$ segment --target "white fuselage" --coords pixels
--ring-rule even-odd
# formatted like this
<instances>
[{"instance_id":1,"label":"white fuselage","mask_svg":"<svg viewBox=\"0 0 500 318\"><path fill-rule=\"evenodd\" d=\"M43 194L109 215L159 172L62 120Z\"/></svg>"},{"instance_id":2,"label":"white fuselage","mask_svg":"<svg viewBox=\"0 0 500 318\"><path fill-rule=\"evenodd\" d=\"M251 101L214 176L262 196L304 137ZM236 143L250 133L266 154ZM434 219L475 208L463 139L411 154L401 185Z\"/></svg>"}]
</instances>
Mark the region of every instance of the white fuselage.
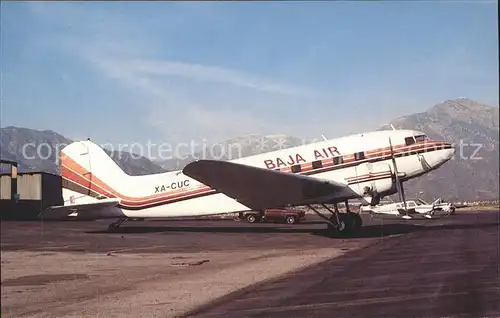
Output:
<instances>
[{"instance_id":1,"label":"white fuselage","mask_svg":"<svg viewBox=\"0 0 500 318\"><path fill-rule=\"evenodd\" d=\"M409 130L389 130L353 135L233 160L232 162L268 169L278 169L289 173L301 173L316 178L330 180L347 185L350 190L332 194L332 202L339 202L351 199L363 199L365 203L370 203L370 198L363 194L367 187L375 187L382 196L396 193L393 175L394 170L389 145L389 137L396 155L399 151L405 155L396 158L397 168L402 181L417 177L439 167L453 156L455 150L449 143L428 140L412 142L408 142L408 137L425 135L421 132ZM85 160L81 158L72 158L106 184L99 187L106 193L112 192L123 201L119 208L113 208L109 215L115 217L121 214L133 218L151 218L182 217L208 215L246 211L250 209L237 201L202 184L179 171L141 176L130 176L110 167L100 167L91 160ZM97 199L63 188L65 202L77 198L79 203L86 201L90 202ZM300 172L295 169L298 165L302 166ZM262 186L256 183L255 187ZM102 189L108 187L106 191Z\"/></svg>"},{"instance_id":2,"label":"white fuselage","mask_svg":"<svg viewBox=\"0 0 500 318\"><path fill-rule=\"evenodd\" d=\"M360 209L364 212L369 212L377 214L386 214L390 215L401 216L405 214L405 213L412 214L416 213L421 214L426 214L434 212L434 206L431 204L418 204L412 200L406 200L406 211L405 206L403 202L392 203L380 205L373 206L365 206Z\"/></svg>"}]
</instances>

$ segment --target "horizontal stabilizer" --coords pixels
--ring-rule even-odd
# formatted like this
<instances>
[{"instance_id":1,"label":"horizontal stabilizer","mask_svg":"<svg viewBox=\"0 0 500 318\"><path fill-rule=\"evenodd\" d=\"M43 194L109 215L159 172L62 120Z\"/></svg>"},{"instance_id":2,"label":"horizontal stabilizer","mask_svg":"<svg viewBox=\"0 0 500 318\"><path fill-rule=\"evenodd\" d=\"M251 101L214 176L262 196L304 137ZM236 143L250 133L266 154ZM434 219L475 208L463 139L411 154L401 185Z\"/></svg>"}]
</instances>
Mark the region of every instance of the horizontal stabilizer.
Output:
<instances>
[{"instance_id":1,"label":"horizontal stabilizer","mask_svg":"<svg viewBox=\"0 0 500 318\"><path fill-rule=\"evenodd\" d=\"M110 214L112 213L103 213L103 210L115 207L119 205L120 201L117 199L111 198L113 199L105 199L90 203L70 205L60 206L52 206L40 212L39 217L46 219L61 219L65 218L74 213L78 213L78 218L87 218L89 219L111 217L109 218L116 217Z\"/></svg>"},{"instance_id":2,"label":"horizontal stabilizer","mask_svg":"<svg viewBox=\"0 0 500 318\"><path fill-rule=\"evenodd\" d=\"M342 184L301 175L260 168L231 162L211 160L199 160L189 164L183 169L183 173L216 190L236 200L251 209L258 210L269 208L280 207L287 205L299 205L326 202L328 197L334 193L346 190L347 186Z\"/></svg>"}]
</instances>

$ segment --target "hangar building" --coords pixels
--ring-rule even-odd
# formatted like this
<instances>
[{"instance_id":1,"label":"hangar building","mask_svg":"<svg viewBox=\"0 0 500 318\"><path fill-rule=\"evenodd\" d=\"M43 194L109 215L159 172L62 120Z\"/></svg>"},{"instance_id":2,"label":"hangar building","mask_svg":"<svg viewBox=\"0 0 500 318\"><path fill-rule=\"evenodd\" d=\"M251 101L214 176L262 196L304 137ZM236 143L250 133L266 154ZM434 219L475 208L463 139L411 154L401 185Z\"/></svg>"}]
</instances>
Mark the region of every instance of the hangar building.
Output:
<instances>
[{"instance_id":1,"label":"hangar building","mask_svg":"<svg viewBox=\"0 0 500 318\"><path fill-rule=\"evenodd\" d=\"M53 205L63 205L62 188L62 180L61 176L44 172L27 172L19 173L17 163L12 161L5 160L1 160L0 164L9 166L8 172L0 174L0 216L2 220L36 220L41 210Z\"/></svg>"}]
</instances>

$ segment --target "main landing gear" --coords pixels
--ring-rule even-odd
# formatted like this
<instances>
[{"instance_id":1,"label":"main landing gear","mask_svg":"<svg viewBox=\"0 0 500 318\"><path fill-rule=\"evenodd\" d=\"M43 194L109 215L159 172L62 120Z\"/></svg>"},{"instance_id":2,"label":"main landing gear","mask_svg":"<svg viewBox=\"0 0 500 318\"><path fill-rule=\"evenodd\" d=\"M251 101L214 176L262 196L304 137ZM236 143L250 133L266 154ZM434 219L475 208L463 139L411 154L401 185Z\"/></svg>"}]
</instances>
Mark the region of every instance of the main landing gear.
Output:
<instances>
[{"instance_id":1,"label":"main landing gear","mask_svg":"<svg viewBox=\"0 0 500 318\"><path fill-rule=\"evenodd\" d=\"M350 236L354 235L359 234L361 228L363 223L361 216L357 213L351 212L349 208L348 202L346 200L345 204L346 208L346 213L340 213L338 209L338 205L334 203L334 210L332 211L329 207L322 203L322 207L331 213L332 215L328 218L311 205L307 205L313 211L328 222L328 229L332 235Z\"/></svg>"},{"instance_id":2,"label":"main landing gear","mask_svg":"<svg viewBox=\"0 0 500 318\"><path fill-rule=\"evenodd\" d=\"M128 218L120 218L119 220L113 223L112 223L108 226L108 230L112 231L113 230L117 229L120 225L128 220Z\"/></svg>"}]
</instances>

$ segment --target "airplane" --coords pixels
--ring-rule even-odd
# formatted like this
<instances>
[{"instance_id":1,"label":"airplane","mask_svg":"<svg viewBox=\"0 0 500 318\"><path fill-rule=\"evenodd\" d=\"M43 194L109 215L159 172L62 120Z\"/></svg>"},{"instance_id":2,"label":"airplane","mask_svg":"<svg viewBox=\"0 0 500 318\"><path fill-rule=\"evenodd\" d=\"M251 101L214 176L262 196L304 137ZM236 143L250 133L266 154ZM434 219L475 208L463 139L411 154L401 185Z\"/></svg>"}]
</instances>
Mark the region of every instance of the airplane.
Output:
<instances>
[{"instance_id":1,"label":"airplane","mask_svg":"<svg viewBox=\"0 0 500 318\"><path fill-rule=\"evenodd\" d=\"M398 193L404 202L403 182L420 176L438 168L453 157L455 149L451 142L432 140L424 133L414 130L398 130L394 129L368 132L330 139L304 145L226 161L202 159L187 164L182 170L138 176L132 176L125 173L101 147L89 139L72 143L61 150L61 169L64 205L48 207L39 214L42 219L62 219L71 215L79 219L118 219L108 227L113 230L129 219L191 217L226 214L295 206L307 206L325 220L330 230L335 234L348 235L358 233L362 225L362 219L358 213L348 211L340 213L336 204L344 202L348 208L348 200L359 199L365 205L377 205L384 196ZM312 204L321 206L331 213L329 218L315 208ZM333 204L334 209L327 207Z\"/></svg>"},{"instance_id":2,"label":"airplane","mask_svg":"<svg viewBox=\"0 0 500 318\"><path fill-rule=\"evenodd\" d=\"M400 217L404 219L412 219L411 215L421 215L426 218L431 219L438 207L439 199L430 204L420 199L417 200L406 200L406 202L396 202L385 204L378 205L374 206L362 206L360 209L361 211L370 213L372 216L377 214L388 215L392 215ZM406 203L406 210L405 212L404 205Z\"/></svg>"}]
</instances>

